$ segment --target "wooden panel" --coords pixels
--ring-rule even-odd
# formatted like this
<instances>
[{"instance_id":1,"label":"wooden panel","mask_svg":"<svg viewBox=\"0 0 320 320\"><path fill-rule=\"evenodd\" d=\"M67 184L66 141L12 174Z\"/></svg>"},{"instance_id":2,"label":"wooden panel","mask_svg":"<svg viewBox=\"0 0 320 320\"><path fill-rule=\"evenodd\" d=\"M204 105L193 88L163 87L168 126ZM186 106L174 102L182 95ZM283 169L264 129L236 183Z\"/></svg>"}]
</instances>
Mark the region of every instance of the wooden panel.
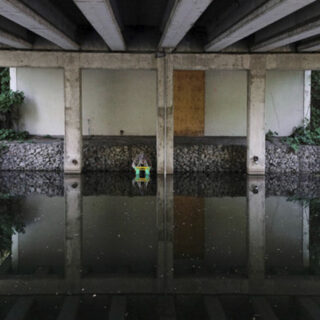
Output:
<instances>
[{"instance_id":1,"label":"wooden panel","mask_svg":"<svg viewBox=\"0 0 320 320\"><path fill-rule=\"evenodd\" d=\"M175 227L174 232L174 257L178 259L188 258L203 258L204 254L204 240L205 234L204 223L204 198L180 196L174 196L174 223Z\"/></svg>"},{"instance_id":2,"label":"wooden panel","mask_svg":"<svg viewBox=\"0 0 320 320\"><path fill-rule=\"evenodd\" d=\"M175 70L174 73L174 133L178 136L200 136L204 134L205 88L205 71Z\"/></svg>"}]
</instances>

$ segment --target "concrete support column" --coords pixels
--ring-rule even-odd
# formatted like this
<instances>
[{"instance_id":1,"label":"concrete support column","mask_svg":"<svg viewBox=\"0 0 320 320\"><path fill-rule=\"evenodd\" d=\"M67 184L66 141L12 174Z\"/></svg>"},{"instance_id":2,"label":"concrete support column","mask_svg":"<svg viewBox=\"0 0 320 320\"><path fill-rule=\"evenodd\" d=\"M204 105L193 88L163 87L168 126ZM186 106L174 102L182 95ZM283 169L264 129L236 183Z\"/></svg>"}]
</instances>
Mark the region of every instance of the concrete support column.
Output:
<instances>
[{"instance_id":1,"label":"concrete support column","mask_svg":"<svg viewBox=\"0 0 320 320\"><path fill-rule=\"evenodd\" d=\"M252 57L248 78L248 96L247 119L247 173L255 175L265 175L265 98L266 78L265 57Z\"/></svg>"},{"instance_id":2,"label":"concrete support column","mask_svg":"<svg viewBox=\"0 0 320 320\"><path fill-rule=\"evenodd\" d=\"M248 268L249 278L252 284L259 286L264 279L265 273L265 180L264 176L248 176L247 181L247 200L249 240L249 251Z\"/></svg>"},{"instance_id":3,"label":"concrete support column","mask_svg":"<svg viewBox=\"0 0 320 320\"><path fill-rule=\"evenodd\" d=\"M74 176L70 175L66 175L64 181L65 202L66 224L66 233L65 266L65 278L69 289L75 293L80 291L81 265L81 237L82 205L82 191L81 176L77 175Z\"/></svg>"},{"instance_id":4,"label":"concrete support column","mask_svg":"<svg viewBox=\"0 0 320 320\"><path fill-rule=\"evenodd\" d=\"M66 67L64 73L65 106L65 127L64 150L64 169L65 173L81 173L83 161L82 158L82 121L81 98L81 70L77 67Z\"/></svg>"},{"instance_id":5,"label":"concrete support column","mask_svg":"<svg viewBox=\"0 0 320 320\"><path fill-rule=\"evenodd\" d=\"M172 55L168 54L166 56L157 58L157 106L158 110L157 115L157 174L173 174L173 149L174 145L173 114L173 70Z\"/></svg>"},{"instance_id":6,"label":"concrete support column","mask_svg":"<svg viewBox=\"0 0 320 320\"><path fill-rule=\"evenodd\" d=\"M304 125L306 126L309 122L311 118L311 79L312 71L310 70L306 70L304 73Z\"/></svg>"}]
</instances>

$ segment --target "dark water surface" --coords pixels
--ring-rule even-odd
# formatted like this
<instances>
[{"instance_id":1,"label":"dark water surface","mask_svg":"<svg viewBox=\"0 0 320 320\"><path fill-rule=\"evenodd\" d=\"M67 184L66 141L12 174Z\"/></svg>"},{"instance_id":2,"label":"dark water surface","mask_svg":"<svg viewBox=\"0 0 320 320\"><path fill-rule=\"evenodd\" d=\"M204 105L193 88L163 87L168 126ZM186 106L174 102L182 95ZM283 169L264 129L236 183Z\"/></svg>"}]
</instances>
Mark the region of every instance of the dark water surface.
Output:
<instances>
[{"instance_id":1,"label":"dark water surface","mask_svg":"<svg viewBox=\"0 0 320 320\"><path fill-rule=\"evenodd\" d=\"M136 181L131 174L90 173L80 176L66 176L56 173L25 173L1 172L0 177L0 319L26 320L47 319L267 319L320 319L320 176L314 175L305 176L291 175L252 177L244 175L178 175L167 178L152 176L150 181Z\"/></svg>"}]
</instances>

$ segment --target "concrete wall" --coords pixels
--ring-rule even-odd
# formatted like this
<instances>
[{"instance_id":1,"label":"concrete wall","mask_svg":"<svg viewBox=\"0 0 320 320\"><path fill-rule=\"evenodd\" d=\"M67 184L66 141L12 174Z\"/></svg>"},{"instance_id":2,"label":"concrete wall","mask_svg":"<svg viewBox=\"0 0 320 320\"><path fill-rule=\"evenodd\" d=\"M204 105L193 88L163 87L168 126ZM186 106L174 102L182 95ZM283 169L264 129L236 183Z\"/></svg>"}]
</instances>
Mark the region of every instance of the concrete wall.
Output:
<instances>
[{"instance_id":1,"label":"concrete wall","mask_svg":"<svg viewBox=\"0 0 320 320\"><path fill-rule=\"evenodd\" d=\"M119 135L121 129L125 135L156 135L156 72L139 70L89 70L83 70L82 76L83 122L83 133L101 135ZM20 128L35 134L64 135L64 110L63 71L58 69L17 68L17 89L25 92L26 100L21 110ZM246 136L247 80L247 73L243 71L206 71L205 131L206 136ZM303 118L304 77L302 71L273 71L267 73L266 110L266 132L270 129L277 132L281 135L287 135L291 133L294 126L302 125Z\"/></svg>"},{"instance_id":2,"label":"concrete wall","mask_svg":"<svg viewBox=\"0 0 320 320\"><path fill-rule=\"evenodd\" d=\"M247 108L247 73L244 71L206 71L206 78L205 132L206 136L246 136ZM276 131L282 136L291 135L293 127L301 125L304 117L304 73L301 71L267 71L266 88L266 132L269 130Z\"/></svg>"},{"instance_id":3,"label":"concrete wall","mask_svg":"<svg viewBox=\"0 0 320 320\"><path fill-rule=\"evenodd\" d=\"M120 135L120 130L124 130L125 135L156 135L156 71L130 70L121 71L119 70L83 70L82 75L83 126L83 134L106 135Z\"/></svg>"},{"instance_id":4,"label":"concrete wall","mask_svg":"<svg viewBox=\"0 0 320 320\"><path fill-rule=\"evenodd\" d=\"M156 135L156 71L128 70L124 71L100 70L83 70L82 77L83 134L110 135L119 135L120 130L124 130L124 135ZM33 134L46 135L44 134L59 135L64 135L64 79L63 70L55 69L25 68L17 68L17 89L25 92L26 97L25 102L21 109L20 129L26 130Z\"/></svg>"},{"instance_id":5,"label":"concrete wall","mask_svg":"<svg viewBox=\"0 0 320 320\"><path fill-rule=\"evenodd\" d=\"M205 109L205 135L210 136L246 136L247 108L247 71L206 71L206 78Z\"/></svg>"},{"instance_id":6,"label":"concrete wall","mask_svg":"<svg viewBox=\"0 0 320 320\"><path fill-rule=\"evenodd\" d=\"M267 72L266 87L266 109L265 113L266 121L266 133L269 129L276 132L281 136L286 136L291 134L295 126L299 126L303 124L304 116L304 72L300 71L272 71Z\"/></svg>"},{"instance_id":7,"label":"concrete wall","mask_svg":"<svg viewBox=\"0 0 320 320\"><path fill-rule=\"evenodd\" d=\"M32 68L17 68L16 75L16 82L17 90L23 91L25 94L25 101L20 110L20 121L19 126L20 130L26 130L33 134L44 135L48 134L53 135L64 135L64 75L62 69Z\"/></svg>"}]
</instances>

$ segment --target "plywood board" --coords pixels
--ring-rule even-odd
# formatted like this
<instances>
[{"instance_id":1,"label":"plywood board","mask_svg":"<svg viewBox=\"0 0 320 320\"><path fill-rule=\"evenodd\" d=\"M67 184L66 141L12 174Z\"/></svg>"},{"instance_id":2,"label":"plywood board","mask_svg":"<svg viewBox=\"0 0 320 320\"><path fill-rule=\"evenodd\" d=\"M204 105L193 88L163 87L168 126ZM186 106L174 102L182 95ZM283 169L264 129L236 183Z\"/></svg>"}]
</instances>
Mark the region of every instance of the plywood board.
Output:
<instances>
[{"instance_id":1,"label":"plywood board","mask_svg":"<svg viewBox=\"0 0 320 320\"><path fill-rule=\"evenodd\" d=\"M178 136L200 136L204 135L204 123L205 101L205 71L175 70L174 73L174 133Z\"/></svg>"}]
</instances>

